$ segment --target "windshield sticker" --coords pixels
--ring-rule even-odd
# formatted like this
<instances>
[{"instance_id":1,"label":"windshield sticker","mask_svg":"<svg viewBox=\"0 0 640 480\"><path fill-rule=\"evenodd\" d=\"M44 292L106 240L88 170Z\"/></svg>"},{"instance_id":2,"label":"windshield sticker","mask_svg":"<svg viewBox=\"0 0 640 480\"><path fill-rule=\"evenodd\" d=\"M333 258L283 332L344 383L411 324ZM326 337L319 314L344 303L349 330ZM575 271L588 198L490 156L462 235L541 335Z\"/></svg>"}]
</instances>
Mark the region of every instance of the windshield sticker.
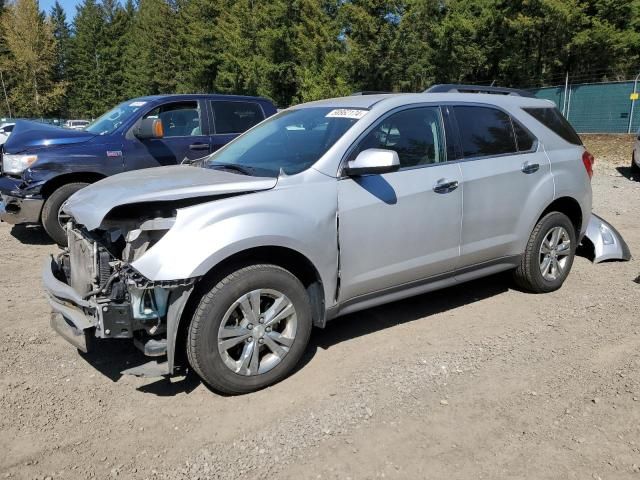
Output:
<instances>
[{"instance_id":1,"label":"windshield sticker","mask_svg":"<svg viewBox=\"0 0 640 480\"><path fill-rule=\"evenodd\" d=\"M325 116L327 118L341 118L354 119L358 120L367 114L369 110L353 109L334 109Z\"/></svg>"},{"instance_id":2,"label":"windshield sticker","mask_svg":"<svg viewBox=\"0 0 640 480\"><path fill-rule=\"evenodd\" d=\"M131 103L128 105L131 107L140 107L146 104L146 102L144 101L135 101Z\"/></svg>"}]
</instances>

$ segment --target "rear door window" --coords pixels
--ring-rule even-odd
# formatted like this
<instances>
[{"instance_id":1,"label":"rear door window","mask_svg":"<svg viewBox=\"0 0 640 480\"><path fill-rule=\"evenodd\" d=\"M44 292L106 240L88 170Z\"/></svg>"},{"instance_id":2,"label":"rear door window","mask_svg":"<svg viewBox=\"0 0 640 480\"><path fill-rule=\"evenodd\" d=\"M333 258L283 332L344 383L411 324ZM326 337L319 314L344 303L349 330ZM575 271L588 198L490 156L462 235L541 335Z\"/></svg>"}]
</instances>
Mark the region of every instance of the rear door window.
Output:
<instances>
[{"instance_id":1,"label":"rear door window","mask_svg":"<svg viewBox=\"0 0 640 480\"><path fill-rule=\"evenodd\" d=\"M216 134L237 134L242 133L262 121L265 117L260 105L254 102L232 101L211 101L211 105L214 117L215 131Z\"/></svg>"},{"instance_id":2,"label":"rear door window","mask_svg":"<svg viewBox=\"0 0 640 480\"><path fill-rule=\"evenodd\" d=\"M459 129L464 157L468 158L500 155L514 153L518 151L514 132L509 115L502 111L491 107L471 106L455 106L454 110Z\"/></svg>"},{"instance_id":3,"label":"rear door window","mask_svg":"<svg viewBox=\"0 0 640 480\"><path fill-rule=\"evenodd\" d=\"M576 145L581 145L583 144L580 138L573 128L556 107L544 107L542 108L524 108L523 110L532 116L537 120L569 143Z\"/></svg>"},{"instance_id":4,"label":"rear door window","mask_svg":"<svg viewBox=\"0 0 640 480\"><path fill-rule=\"evenodd\" d=\"M534 149L537 139L516 120L512 119L513 126L516 137L517 143L518 151L522 152L526 152Z\"/></svg>"}]
</instances>

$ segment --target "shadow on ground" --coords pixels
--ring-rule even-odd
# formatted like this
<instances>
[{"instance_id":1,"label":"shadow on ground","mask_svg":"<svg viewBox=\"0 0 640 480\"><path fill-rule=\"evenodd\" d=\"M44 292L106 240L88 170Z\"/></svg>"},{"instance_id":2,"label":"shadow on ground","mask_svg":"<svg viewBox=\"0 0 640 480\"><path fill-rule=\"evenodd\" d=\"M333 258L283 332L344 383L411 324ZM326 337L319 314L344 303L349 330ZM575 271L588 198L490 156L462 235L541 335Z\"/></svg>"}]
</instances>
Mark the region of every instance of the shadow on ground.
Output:
<instances>
[{"instance_id":1,"label":"shadow on ground","mask_svg":"<svg viewBox=\"0 0 640 480\"><path fill-rule=\"evenodd\" d=\"M640 173L636 170L629 166L626 167L620 166L615 169L622 175L626 178L633 181L640 181Z\"/></svg>"},{"instance_id":2,"label":"shadow on ground","mask_svg":"<svg viewBox=\"0 0 640 480\"><path fill-rule=\"evenodd\" d=\"M314 329L308 348L295 370L294 375L313 359L318 349L328 349L337 344L399 325L419 320L427 321L427 317L450 310L506 292L511 286L510 276L506 274L499 274L480 280L471 282L351 314L339 318L329 323L325 329ZM81 354L83 359L105 376L116 382L122 377L121 371L149 362L149 358L144 356L130 341L125 340L95 341L89 354ZM161 378L151 383L138 387L139 391L159 396L173 396L183 393L190 393L203 383L193 371L183 372L183 377Z\"/></svg>"},{"instance_id":3,"label":"shadow on ground","mask_svg":"<svg viewBox=\"0 0 640 480\"><path fill-rule=\"evenodd\" d=\"M9 234L22 243L29 245L53 245L54 243L41 226L33 225L14 225Z\"/></svg>"},{"instance_id":4,"label":"shadow on ground","mask_svg":"<svg viewBox=\"0 0 640 480\"><path fill-rule=\"evenodd\" d=\"M430 316L450 310L506 292L512 285L509 274L498 274L484 279L470 282L399 301L340 317L329 323L324 330L317 329L311 339L311 350L318 348L327 349L337 344L398 325L420 320L425 320Z\"/></svg>"}]
</instances>

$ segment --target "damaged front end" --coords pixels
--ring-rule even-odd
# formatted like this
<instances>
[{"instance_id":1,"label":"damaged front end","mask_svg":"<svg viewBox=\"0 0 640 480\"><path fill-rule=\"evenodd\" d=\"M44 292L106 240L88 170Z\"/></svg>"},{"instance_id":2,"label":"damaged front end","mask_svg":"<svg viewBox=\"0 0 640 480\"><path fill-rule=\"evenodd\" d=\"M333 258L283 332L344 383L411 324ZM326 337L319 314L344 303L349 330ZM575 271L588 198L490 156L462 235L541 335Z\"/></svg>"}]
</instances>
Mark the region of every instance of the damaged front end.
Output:
<instances>
[{"instance_id":1,"label":"damaged front end","mask_svg":"<svg viewBox=\"0 0 640 480\"><path fill-rule=\"evenodd\" d=\"M133 218L126 209L114 210L99 228L90 232L70 222L67 226L68 248L56 258L50 257L45 261L43 275L46 293L53 310L51 325L59 334L83 352L89 352L94 339L131 339L146 356L154 358L148 364L123 372L143 376L160 376L174 373L174 346L178 322L187 299L197 278L167 281L150 281L130 265L156 243L171 227L175 219L175 211L158 211L145 219Z\"/></svg>"}]
</instances>

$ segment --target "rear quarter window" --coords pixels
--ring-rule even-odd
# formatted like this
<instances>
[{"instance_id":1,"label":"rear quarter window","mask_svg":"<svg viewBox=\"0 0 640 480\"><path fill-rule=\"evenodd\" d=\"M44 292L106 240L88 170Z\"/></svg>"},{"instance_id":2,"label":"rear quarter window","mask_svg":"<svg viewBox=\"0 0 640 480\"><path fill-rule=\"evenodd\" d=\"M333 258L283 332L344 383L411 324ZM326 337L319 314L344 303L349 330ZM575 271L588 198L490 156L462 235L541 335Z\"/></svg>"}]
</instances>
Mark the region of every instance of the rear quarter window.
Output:
<instances>
[{"instance_id":1,"label":"rear quarter window","mask_svg":"<svg viewBox=\"0 0 640 480\"><path fill-rule=\"evenodd\" d=\"M556 107L545 107L537 108L523 108L523 110L566 141L575 145L583 145L582 141L573 128Z\"/></svg>"},{"instance_id":2,"label":"rear quarter window","mask_svg":"<svg viewBox=\"0 0 640 480\"><path fill-rule=\"evenodd\" d=\"M231 101L211 101L211 106L214 114L215 132L218 134L233 134L242 133L262 121L265 117L262 109L259 104L253 102Z\"/></svg>"}]
</instances>

